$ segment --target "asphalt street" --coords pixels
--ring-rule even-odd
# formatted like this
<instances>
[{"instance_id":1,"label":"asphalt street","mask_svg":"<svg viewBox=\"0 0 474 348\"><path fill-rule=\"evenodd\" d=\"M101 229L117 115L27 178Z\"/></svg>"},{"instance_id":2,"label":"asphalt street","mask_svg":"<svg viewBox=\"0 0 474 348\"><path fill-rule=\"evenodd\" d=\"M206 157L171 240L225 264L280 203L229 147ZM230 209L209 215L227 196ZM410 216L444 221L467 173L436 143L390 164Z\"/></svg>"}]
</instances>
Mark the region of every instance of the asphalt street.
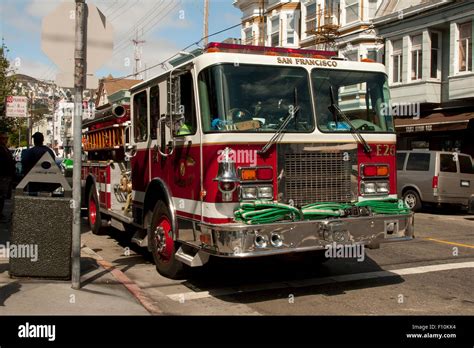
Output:
<instances>
[{"instance_id":1,"label":"asphalt street","mask_svg":"<svg viewBox=\"0 0 474 348\"><path fill-rule=\"evenodd\" d=\"M84 219L83 243L123 273L143 291L165 314L207 315L240 315L387 315L394 314L407 315L440 314L449 315L474 315L474 216L455 212L432 211L415 214L415 231L416 239L406 242L383 244L380 249L366 250L364 262L353 259L331 259L323 264L317 264L303 254L294 256L244 260L227 260L211 257L211 262L203 267L193 269L188 278L183 280L171 280L158 275L151 256L146 250L131 243L129 234L112 229L105 235L97 236L88 231L88 221Z\"/></svg>"}]
</instances>

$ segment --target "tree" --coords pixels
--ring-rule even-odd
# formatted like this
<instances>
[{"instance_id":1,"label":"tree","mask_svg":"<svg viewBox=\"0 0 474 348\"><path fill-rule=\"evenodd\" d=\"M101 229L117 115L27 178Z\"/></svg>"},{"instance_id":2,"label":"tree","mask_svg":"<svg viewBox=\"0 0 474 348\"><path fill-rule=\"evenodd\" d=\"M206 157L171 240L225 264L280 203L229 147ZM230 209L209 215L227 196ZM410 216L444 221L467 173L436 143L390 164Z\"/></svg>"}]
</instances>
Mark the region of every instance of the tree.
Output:
<instances>
[{"instance_id":1,"label":"tree","mask_svg":"<svg viewBox=\"0 0 474 348\"><path fill-rule=\"evenodd\" d=\"M2 43L2 46L0 48L0 131L12 132L18 125L16 120L12 118L5 118L5 107L6 97L11 94L14 88L15 84L15 79L13 74L13 70L10 66L10 64L6 57L6 54L8 51L7 47Z\"/></svg>"}]
</instances>

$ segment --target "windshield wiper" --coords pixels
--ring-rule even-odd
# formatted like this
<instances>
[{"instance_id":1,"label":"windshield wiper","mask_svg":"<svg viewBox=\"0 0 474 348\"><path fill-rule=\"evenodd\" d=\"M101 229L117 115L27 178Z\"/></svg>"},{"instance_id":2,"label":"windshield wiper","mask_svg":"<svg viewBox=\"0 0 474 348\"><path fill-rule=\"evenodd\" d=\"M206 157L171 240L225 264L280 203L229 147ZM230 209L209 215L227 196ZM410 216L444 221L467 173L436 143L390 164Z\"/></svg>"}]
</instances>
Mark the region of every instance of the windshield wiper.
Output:
<instances>
[{"instance_id":1,"label":"windshield wiper","mask_svg":"<svg viewBox=\"0 0 474 348\"><path fill-rule=\"evenodd\" d=\"M271 146L276 142L277 142L279 137L281 136L283 132L290 122L295 116L298 111L299 111L299 106L293 106L295 107L290 107L290 109L289 113L278 129L267 143L262 149L257 151L257 153L262 154L266 153Z\"/></svg>"},{"instance_id":2,"label":"windshield wiper","mask_svg":"<svg viewBox=\"0 0 474 348\"><path fill-rule=\"evenodd\" d=\"M351 132L356 140L363 145L364 152L370 154L372 150L371 148L361 134L355 127L348 117L344 113L335 102L333 87L331 85L329 89L330 94L331 104L328 108L333 114L335 119L337 129L337 118L338 114L351 128Z\"/></svg>"}]
</instances>

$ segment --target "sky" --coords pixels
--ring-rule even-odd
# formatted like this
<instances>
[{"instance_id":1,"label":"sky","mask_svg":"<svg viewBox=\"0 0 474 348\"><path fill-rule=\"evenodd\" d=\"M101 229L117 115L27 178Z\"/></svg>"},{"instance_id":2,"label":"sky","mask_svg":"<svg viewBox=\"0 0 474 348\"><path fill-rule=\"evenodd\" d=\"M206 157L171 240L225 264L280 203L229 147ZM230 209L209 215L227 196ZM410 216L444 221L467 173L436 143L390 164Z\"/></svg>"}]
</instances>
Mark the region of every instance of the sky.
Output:
<instances>
[{"instance_id":1,"label":"sky","mask_svg":"<svg viewBox=\"0 0 474 348\"><path fill-rule=\"evenodd\" d=\"M132 40L138 31L139 39L147 41L142 45L142 68L149 67L163 61L187 46L201 39L203 34L204 0L85 0L89 4L93 4L103 13L114 28L114 49L112 57L95 73L98 78L111 74L115 78L133 73L133 60L134 54ZM7 56L16 71L43 80L54 80L59 69L41 49L41 31L43 18L53 11L62 2L75 0L0 0L0 35L9 50ZM242 13L232 5L233 0L210 0L209 27L210 34L240 23ZM235 28L210 38L210 42L223 40L230 37L240 38L240 27ZM159 73L162 69L158 67L145 72L148 78Z\"/></svg>"}]
</instances>

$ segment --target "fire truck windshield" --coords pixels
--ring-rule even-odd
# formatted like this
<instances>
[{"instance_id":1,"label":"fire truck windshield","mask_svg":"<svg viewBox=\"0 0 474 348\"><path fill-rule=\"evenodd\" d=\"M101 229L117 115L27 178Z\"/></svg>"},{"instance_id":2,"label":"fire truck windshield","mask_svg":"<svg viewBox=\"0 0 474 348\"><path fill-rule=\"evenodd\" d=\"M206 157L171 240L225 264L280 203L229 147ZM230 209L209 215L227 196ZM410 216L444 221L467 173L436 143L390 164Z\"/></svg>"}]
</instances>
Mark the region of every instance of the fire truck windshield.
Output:
<instances>
[{"instance_id":1,"label":"fire truck windshield","mask_svg":"<svg viewBox=\"0 0 474 348\"><path fill-rule=\"evenodd\" d=\"M386 75L382 73L340 70L314 69L311 76L314 94L318 126L322 132L350 132L353 127L362 133L367 132L394 132L393 118L388 110L390 104L390 100ZM331 110L332 100L347 117L351 124L340 118Z\"/></svg>"},{"instance_id":2,"label":"fire truck windshield","mask_svg":"<svg viewBox=\"0 0 474 348\"><path fill-rule=\"evenodd\" d=\"M285 126L285 132L302 132L308 133L314 130L314 120L311 101L308 73L305 69L296 67L285 67L263 66L240 64L223 64L207 68L199 74L199 93L204 132L268 132L273 133L280 128L287 118L290 110L297 110L291 122Z\"/></svg>"}]
</instances>

